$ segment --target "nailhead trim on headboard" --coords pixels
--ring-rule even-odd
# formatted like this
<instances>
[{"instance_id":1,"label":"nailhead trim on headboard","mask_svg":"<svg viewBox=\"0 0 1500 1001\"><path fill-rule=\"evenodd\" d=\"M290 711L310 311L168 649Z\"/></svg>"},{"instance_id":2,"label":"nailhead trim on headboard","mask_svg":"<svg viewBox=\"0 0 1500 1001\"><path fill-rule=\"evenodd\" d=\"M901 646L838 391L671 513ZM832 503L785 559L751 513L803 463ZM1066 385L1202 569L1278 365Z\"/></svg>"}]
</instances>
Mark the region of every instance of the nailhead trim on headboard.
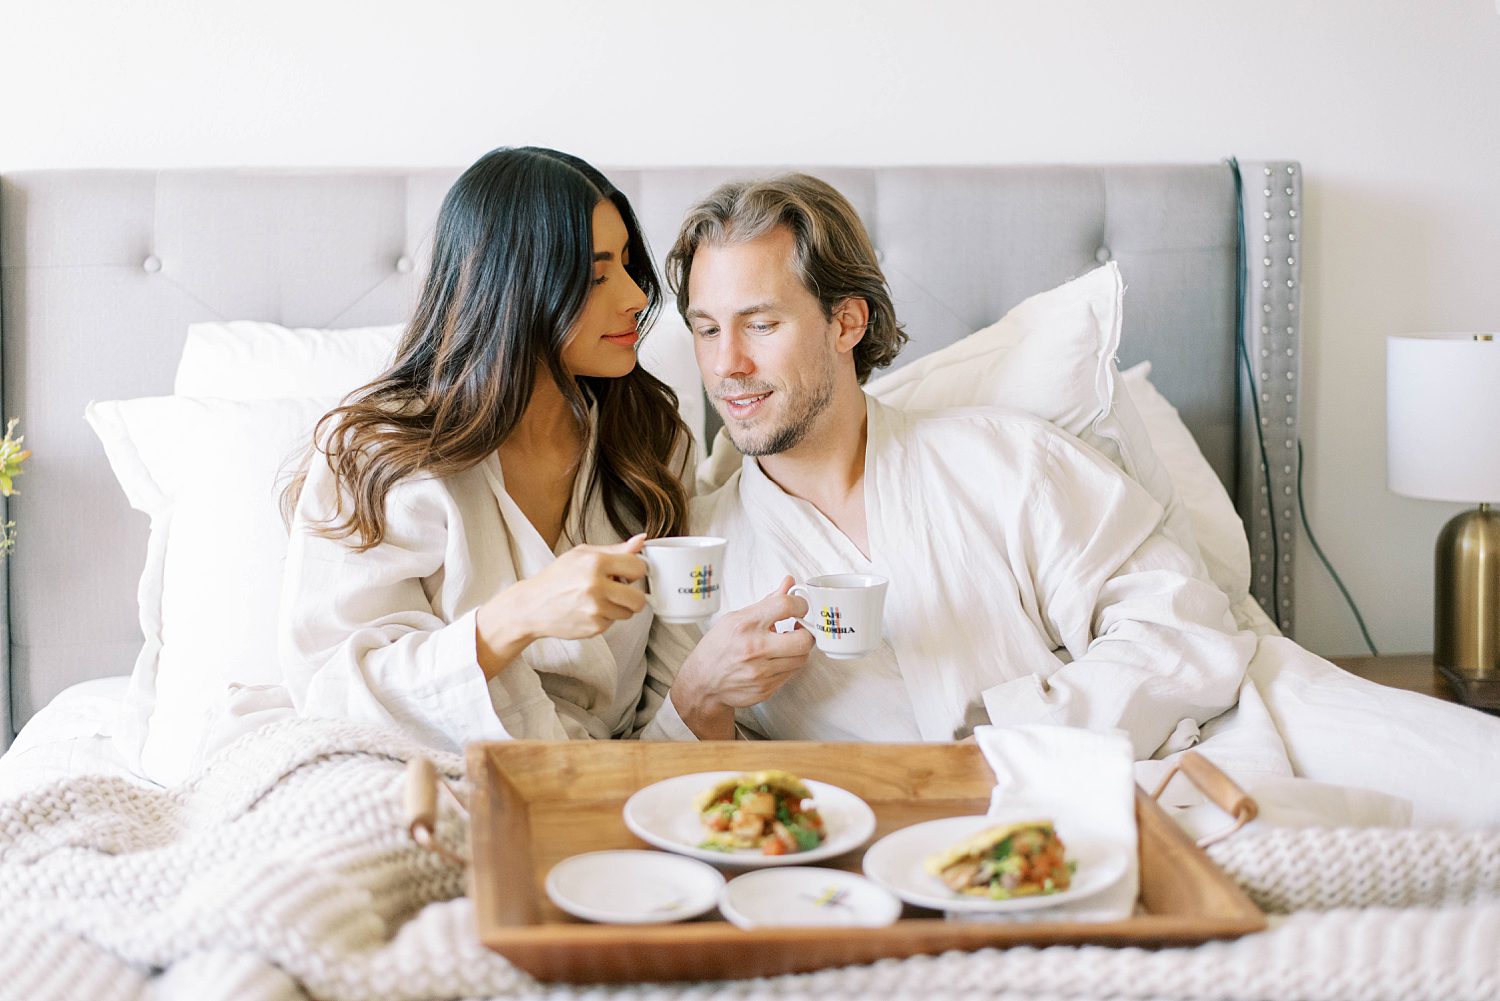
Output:
<instances>
[{"instance_id":1,"label":"nailhead trim on headboard","mask_svg":"<svg viewBox=\"0 0 1500 1001\"><path fill-rule=\"evenodd\" d=\"M1246 522L1252 562L1251 592L1285 635L1292 635L1294 626L1295 547L1298 533L1298 394L1301 334L1301 167L1291 160L1241 163L1246 263L1244 340L1252 381L1240 367L1242 401L1259 407L1260 442L1253 437L1254 420L1242 420L1238 506Z\"/></svg>"}]
</instances>

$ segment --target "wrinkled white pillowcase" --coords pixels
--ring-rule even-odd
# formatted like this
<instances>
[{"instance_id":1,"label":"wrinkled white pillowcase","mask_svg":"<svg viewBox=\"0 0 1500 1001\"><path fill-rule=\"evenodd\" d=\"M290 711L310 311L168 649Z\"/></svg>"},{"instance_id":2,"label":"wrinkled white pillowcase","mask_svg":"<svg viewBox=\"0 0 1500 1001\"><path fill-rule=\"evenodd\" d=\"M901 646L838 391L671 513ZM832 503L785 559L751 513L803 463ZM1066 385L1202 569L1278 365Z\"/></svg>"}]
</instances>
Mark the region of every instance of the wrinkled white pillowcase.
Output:
<instances>
[{"instance_id":1,"label":"wrinkled white pillowcase","mask_svg":"<svg viewBox=\"0 0 1500 1001\"><path fill-rule=\"evenodd\" d=\"M1122 381L1145 426L1157 456L1170 477L1175 491L1190 518L1199 550L1213 580L1227 593L1237 624L1263 635L1280 633L1250 593L1251 557L1243 522L1222 483L1175 408L1150 382L1151 362L1142 362L1121 373Z\"/></svg>"},{"instance_id":2,"label":"wrinkled white pillowcase","mask_svg":"<svg viewBox=\"0 0 1500 1001\"><path fill-rule=\"evenodd\" d=\"M1202 566L1191 522L1152 446L1151 438L1127 394L1116 392L1120 376L1113 359L1119 346L1124 285L1117 265L1112 262L1067 283L1024 300L996 323L866 385L866 391L884 403L906 409L937 409L973 406L1008 406L1040 416L1085 441L1142 485L1164 509L1164 532ZM740 464L741 458L722 429L715 440L712 455L698 469L698 490L708 491L723 483Z\"/></svg>"},{"instance_id":3,"label":"wrinkled white pillowcase","mask_svg":"<svg viewBox=\"0 0 1500 1001\"><path fill-rule=\"evenodd\" d=\"M1151 362L1143 362L1121 373L1122 381L1147 430L1154 449L1191 521L1201 554L1215 580L1234 602L1248 594L1251 573L1249 547L1242 522L1225 488L1175 408L1150 382Z\"/></svg>"},{"instance_id":4,"label":"wrinkled white pillowcase","mask_svg":"<svg viewBox=\"0 0 1500 1001\"><path fill-rule=\"evenodd\" d=\"M388 368L403 329L400 325L337 329L293 328L259 321L206 322L190 325L175 380L174 393L179 396L248 400L293 397L340 397L366 383Z\"/></svg>"},{"instance_id":5,"label":"wrinkled white pillowcase","mask_svg":"<svg viewBox=\"0 0 1500 1001\"><path fill-rule=\"evenodd\" d=\"M213 397L242 400L296 397L340 397L369 382L390 366L404 328L399 325L339 329L293 328L261 321L202 322L190 325L173 390L178 396ZM698 455L703 455L705 406L690 334L675 309L669 302L640 346L638 356L641 366L671 387L679 397L679 412L692 432Z\"/></svg>"},{"instance_id":6,"label":"wrinkled white pillowcase","mask_svg":"<svg viewBox=\"0 0 1500 1001\"><path fill-rule=\"evenodd\" d=\"M150 718L137 720L142 772L163 785L180 781L203 751L211 726L223 711L232 686L273 685L281 680L276 641L277 611L287 540L278 505L280 487L311 437L312 426L336 401L330 398L238 401L174 396L91 403L85 412L131 505L152 519L146 561L138 592L141 625L145 641L130 678L131 702Z\"/></svg>"}]
</instances>

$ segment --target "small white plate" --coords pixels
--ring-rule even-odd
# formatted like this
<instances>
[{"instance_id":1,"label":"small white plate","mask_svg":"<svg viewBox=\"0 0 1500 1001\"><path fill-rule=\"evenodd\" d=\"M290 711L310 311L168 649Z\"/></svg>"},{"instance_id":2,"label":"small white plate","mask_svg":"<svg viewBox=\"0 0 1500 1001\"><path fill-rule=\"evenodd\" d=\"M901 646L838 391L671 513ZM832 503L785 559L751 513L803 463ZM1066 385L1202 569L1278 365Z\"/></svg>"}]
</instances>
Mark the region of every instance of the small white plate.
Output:
<instances>
[{"instance_id":1,"label":"small white plate","mask_svg":"<svg viewBox=\"0 0 1500 1001\"><path fill-rule=\"evenodd\" d=\"M862 876L846 871L815 867L796 866L756 870L734 878L721 891L718 908L726 919L740 928L835 926L840 927L882 927L895 922L901 914L902 903L886 890Z\"/></svg>"},{"instance_id":2,"label":"small white plate","mask_svg":"<svg viewBox=\"0 0 1500 1001\"><path fill-rule=\"evenodd\" d=\"M647 924L668 923L696 917L715 907L725 877L710 866L679 856L644 850L595 851L566 858L550 869L545 881L546 894L559 908L577 917L596 922L620 924Z\"/></svg>"},{"instance_id":3,"label":"small white plate","mask_svg":"<svg viewBox=\"0 0 1500 1001\"><path fill-rule=\"evenodd\" d=\"M924 859L988 827L1008 822L1004 817L972 816L935 820L907 827L887 835L868 849L862 862L865 875L912 905L953 912L987 912L1027 910L1051 907L1079 900L1106 889L1120 879L1128 870L1128 852L1122 844L1095 839L1070 839L1064 830L1059 832L1066 845L1066 858L1078 864L1068 889L1052 894L999 900L959 895L923 868Z\"/></svg>"},{"instance_id":4,"label":"small white plate","mask_svg":"<svg viewBox=\"0 0 1500 1001\"><path fill-rule=\"evenodd\" d=\"M667 779L642 788L626 801L623 812L625 825L634 834L656 847L725 867L795 866L834 857L861 846L874 834L876 824L874 812L862 799L846 790L814 780L805 781L824 823L825 840L814 849L777 856L768 856L755 849L723 851L699 847L707 836L694 803L698 795L723 779L742 774L733 770L689 774Z\"/></svg>"}]
</instances>

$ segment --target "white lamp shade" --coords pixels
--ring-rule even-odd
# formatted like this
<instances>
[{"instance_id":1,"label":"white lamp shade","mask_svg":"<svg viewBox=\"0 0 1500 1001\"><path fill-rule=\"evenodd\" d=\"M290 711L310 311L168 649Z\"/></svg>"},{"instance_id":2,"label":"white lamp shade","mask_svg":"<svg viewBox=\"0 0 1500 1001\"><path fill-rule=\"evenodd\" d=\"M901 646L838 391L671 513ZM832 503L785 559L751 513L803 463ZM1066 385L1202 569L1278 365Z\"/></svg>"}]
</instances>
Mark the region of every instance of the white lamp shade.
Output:
<instances>
[{"instance_id":1,"label":"white lamp shade","mask_svg":"<svg viewBox=\"0 0 1500 1001\"><path fill-rule=\"evenodd\" d=\"M1500 502L1500 333L1488 341L1466 334L1416 334L1387 337L1387 427L1388 485L1393 492L1417 498L1474 503Z\"/></svg>"}]
</instances>

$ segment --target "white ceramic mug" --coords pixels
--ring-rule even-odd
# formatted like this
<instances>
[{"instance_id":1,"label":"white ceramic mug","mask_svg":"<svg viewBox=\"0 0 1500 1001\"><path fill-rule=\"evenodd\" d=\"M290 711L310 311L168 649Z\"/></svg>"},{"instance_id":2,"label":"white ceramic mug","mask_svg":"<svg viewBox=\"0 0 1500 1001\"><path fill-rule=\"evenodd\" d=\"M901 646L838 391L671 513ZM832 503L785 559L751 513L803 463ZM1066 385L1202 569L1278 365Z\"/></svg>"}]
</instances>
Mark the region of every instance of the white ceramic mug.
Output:
<instances>
[{"instance_id":1,"label":"white ceramic mug","mask_svg":"<svg viewBox=\"0 0 1500 1001\"><path fill-rule=\"evenodd\" d=\"M853 659L873 652L880 647L884 599L889 579L876 575L855 573L840 573L813 577L791 588L788 593L802 596L809 603L809 615L800 622L814 634L817 647L833 659Z\"/></svg>"},{"instance_id":2,"label":"white ceramic mug","mask_svg":"<svg viewBox=\"0 0 1500 1001\"><path fill-rule=\"evenodd\" d=\"M648 566L647 597L656 617L668 623L688 623L706 619L719 610L722 592L722 569L727 540L717 537L682 536L661 538L646 542L642 554Z\"/></svg>"}]
</instances>

